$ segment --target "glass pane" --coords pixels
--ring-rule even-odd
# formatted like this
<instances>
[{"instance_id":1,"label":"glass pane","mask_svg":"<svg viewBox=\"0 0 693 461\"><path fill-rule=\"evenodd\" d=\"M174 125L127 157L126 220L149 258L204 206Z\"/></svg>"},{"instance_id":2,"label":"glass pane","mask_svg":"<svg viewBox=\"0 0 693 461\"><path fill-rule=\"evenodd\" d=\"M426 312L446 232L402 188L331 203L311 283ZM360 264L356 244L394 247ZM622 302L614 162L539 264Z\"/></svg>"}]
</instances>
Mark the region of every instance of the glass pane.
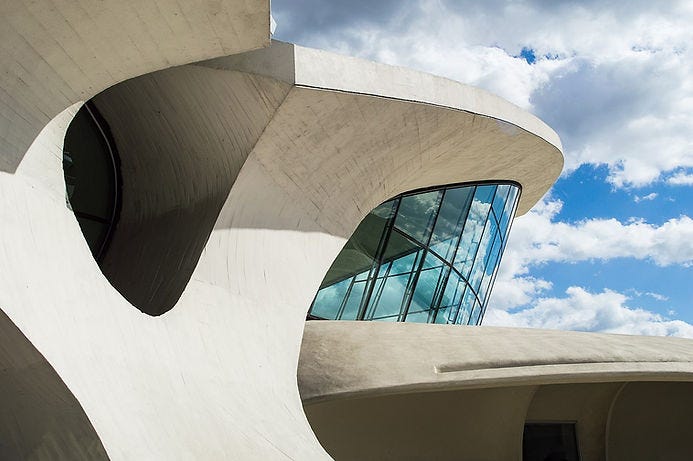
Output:
<instances>
[{"instance_id":1,"label":"glass pane","mask_svg":"<svg viewBox=\"0 0 693 461\"><path fill-rule=\"evenodd\" d=\"M436 215L439 203L439 199L442 193L441 191L433 191L424 193L402 197L395 221L395 226L421 243L426 244Z\"/></svg>"},{"instance_id":2,"label":"glass pane","mask_svg":"<svg viewBox=\"0 0 693 461\"><path fill-rule=\"evenodd\" d=\"M510 185L497 185L495 196L493 202L492 208L495 216L499 221L503 213Z\"/></svg>"},{"instance_id":3,"label":"glass pane","mask_svg":"<svg viewBox=\"0 0 693 461\"><path fill-rule=\"evenodd\" d=\"M366 216L337 257L328 271L320 287L328 286L354 274L366 271L373 265L379 243L388 220L392 214L395 201L388 201L379 206Z\"/></svg>"},{"instance_id":4,"label":"glass pane","mask_svg":"<svg viewBox=\"0 0 693 461\"><path fill-rule=\"evenodd\" d=\"M451 262L454 255L454 251L467 215L474 191L474 187L467 187L447 190L441 203L440 210L431 239L431 249L447 261Z\"/></svg>"},{"instance_id":5,"label":"glass pane","mask_svg":"<svg viewBox=\"0 0 693 461\"><path fill-rule=\"evenodd\" d=\"M497 225L493 219L489 219L486 225L486 228L480 242L473 266L470 274L468 280L473 289L478 292L479 286L492 248L493 240L497 232Z\"/></svg>"},{"instance_id":6,"label":"glass pane","mask_svg":"<svg viewBox=\"0 0 693 461\"><path fill-rule=\"evenodd\" d=\"M406 322L415 323L426 323L429 321L430 311L426 310L427 311L411 312L406 316Z\"/></svg>"},{"instance_id":7,"label":"glass pane","mask_svg":"<svg viewBox=\"0 0 693 461\"><path fill-rule=\"evenodd\" d=\"M481 305L477 302L475 302L470 317L468 324L471 325L478 325L479 323L480 318L481 314Z\"/></svg>"},{"instance_id":8,"label":"glass pane","mask_svg":"<svg viewBox=\"0 0 693 461\"><path fill-rule=\"evenodd\" d=\"M512 217L512 213L519 195L519 188L516 186L511 186L509 192L505 205L502 216L500 219L500 227L502 235L504 239L507 233L508 225Z\"/></svg>"},{"instance_id":9,"label":"glass pane","mask_svg":"<svg viewBox=\"0 0 693 461\"><path fill-rule=\"evenodd\" d=\"M455 323L465 325L470 324L472 310L476 301L476 298L473 291L467 286L464 295Z\"/></svg>"},{"instance_id":10,"label":"glass pane","mask_svg":"<svg viewBox=\"0 0 693 461\"><path fill-rule=\"evenodd\" d=\"M430 309L442 289L444 271L443 270L443 262L431 253L428 253L425 260L424 266L419 275L412 297L408 312L413 313L423 311ZM405 320L409 322L409 314Z\"/></svg>"},{"instance_id":11,"label":"glass pane","mask_svg":"<svg viewBox=\"0 0 693 461\"><path fill-rule=\"evenodd\" d=\"M336 319L339 310L352 280L351 277L342 281L326 287L319 290L314 301L310 311L310 314L320 318L331 319Z\"/></svg>"},{"instance_id":12,"label":"glass pane","mask_svg":"<svg viewBox=\"0 0 693 461\"><path fill-rule=\"evenodd\" d=\"M501 247L501 239L499 235L496 238L487 263L482 280L479 290L479 298L484 301L489 291L489 285L491 282L493 274L499 262Z\"/></svg>"},{"instance_id":13,"label":"glass pane","mask_svg":"<svg viewBox=\"0 0 693 461\"><path fill-rule=\"evenodd\" d=\"M67 130L64 143L63 165L66 182L68 189L68 197L73 210L110 221L115 203L115 181L114 170L110 152L98 126L89 113L85 105L80 109Z\"/></svg>"},{"instance_id":14,"label":"glass pane","mask_svg":"<svg viewBox=\"0 0 693 461\"><path fill-rule=\"evenodd\" d=\"M397 273L411 270L411 266L408 265L412 258L405 258L408 256L414 254L421 249L421 246L403 235L395 229L391 233L388 240L387 245L384 251L382 259L383 262L394 262L392 272Z\"/></svg>"},{"instance_id":15,"label":"glass pane","mask_svg":"<svg viewBox=\"0 0 693 461\"><path fill-rule=\"evenodd\" d=\"M455 323L455 319L460 305L466 284L464 280L458 276L456 272L451 271L440 302L440 308L436 316L436 323Z\"/></svg>"},{"instance_id":16,"label":"glass pane","mask_svg":"<svg viewBox=\"0 0 693 461\"><path fill-rule=\"evenodd\" d=\"M490 201L493 195L494 186L482 186L477 188L464 228L463 234L455 254L454 267L461 273L463 277L468 277L482 237L491 205Z\"/></svg>"},{"instance_id":17,"label":"glass pane","mask_svg":"<svg viewBox=\"0 0 693 461\"><path fill-rule=\"evenodd\" d=\"M343 311L339 317L342 320L355 320L357 317L359 309L366 285L366 282L358 282L353 284L346 300L344 303Z\"/></svg>"},{"instance_id":18,"label":"glass pane","mask_svg":"<svg viewBox=\"0 0 693 461\"><path fill-rule=\"evenodd\" d=\"M407 274L388 277L381 283L379 292L374 291L370 301L368 311L373 318L394 315L399 315L408 286L413 275L407 272Z\"/></svg>"},{"instance_id":19,"label":"glass pane","mask_svg":"<svg viewBox=\"0 0 693 461\"><path fill-rule=\"evenodd\" d=\"M496 186L494 185L484 185L482 186L477 186L475 193L474 200L483 203L490 205L494 197Z\"/></svg>"}]
</instances>

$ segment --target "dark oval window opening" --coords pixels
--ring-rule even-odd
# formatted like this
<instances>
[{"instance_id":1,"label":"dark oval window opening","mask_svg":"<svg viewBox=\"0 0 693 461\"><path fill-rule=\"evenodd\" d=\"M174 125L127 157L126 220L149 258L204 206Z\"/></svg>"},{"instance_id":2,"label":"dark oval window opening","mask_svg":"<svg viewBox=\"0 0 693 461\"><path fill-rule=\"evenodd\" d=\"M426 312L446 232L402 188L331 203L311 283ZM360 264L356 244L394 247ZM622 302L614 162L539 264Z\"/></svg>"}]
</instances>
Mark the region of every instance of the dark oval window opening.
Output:
<instances>
[{"instance_id":1,"label":"dark oval window opening","mask_svg":"<svg viewBox=\"0 0 693 461\"><path fill-rule=\"evenodd\" d=\"M120 210L121 188L120 172L118 155L107 124L90 101L84 104L75 116L66 133L63 151L63 168L65 179L67 203L74 213L95 260L100 263L108 246Z\"/></svg>"}]
</instances>

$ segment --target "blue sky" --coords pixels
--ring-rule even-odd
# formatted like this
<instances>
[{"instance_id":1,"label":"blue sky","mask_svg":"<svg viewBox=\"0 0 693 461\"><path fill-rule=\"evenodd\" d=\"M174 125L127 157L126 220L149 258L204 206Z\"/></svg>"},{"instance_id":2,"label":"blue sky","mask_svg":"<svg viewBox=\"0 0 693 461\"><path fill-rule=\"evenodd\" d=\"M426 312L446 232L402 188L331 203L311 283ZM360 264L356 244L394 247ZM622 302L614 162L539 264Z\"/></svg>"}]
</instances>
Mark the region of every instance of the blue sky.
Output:
<instances>
[{"instance_id":1,"label":"blue sky","mask_svg":"<svg viewBox=\"0 0 693 461\"><path fill-rule=\"evenodd\" d=\"M401 0L364 1L272 0L277 39L433 73L487 89L538 115L558 132L563 142L566 165L562 178L531 212L516 219L484 324L693 337L693 105L693 2L530 0L519 1Z\"/></svg>"}]
</instances>

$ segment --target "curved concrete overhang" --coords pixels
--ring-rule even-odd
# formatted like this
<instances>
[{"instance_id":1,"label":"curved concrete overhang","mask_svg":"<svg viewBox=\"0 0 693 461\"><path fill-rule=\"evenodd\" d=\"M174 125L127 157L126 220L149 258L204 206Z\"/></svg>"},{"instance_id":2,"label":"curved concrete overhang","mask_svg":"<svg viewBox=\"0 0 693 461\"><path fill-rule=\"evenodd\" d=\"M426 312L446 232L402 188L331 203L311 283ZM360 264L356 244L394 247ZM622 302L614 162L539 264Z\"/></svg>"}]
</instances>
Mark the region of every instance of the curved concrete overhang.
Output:
<instances>
[{"instance_id":1,"label":"curved concrete overhang","mask_svg":"<svg viewBox=\"0 0 693 461\"><path fill-rule=\"evenodd\" d=\"M120 152L124 196L119 223L101 267L111 283L134 305L155 316L172 309L187 284L226 198L243 168L250 175L263 175L296 205L306 229L337 237L342 244L365 215L378 204L402 192L436 185L474 181L513 180L522 185L520 212L526 211L543 195L560 173L562 158L558 137L541 120L482 90L423 73L307 49L275 41L270 48L169 69L125 81L97 95L93 102L107 121ZM295 218L283 212L286 222L257 213L242 217L242 227L279 229L295 227ZM215 227L225 227L223 215Z\"/></svg>"},{"instance_id":2,"label":"curved concrete overhang","mask_svg":"<svg viewBox=\"0 0 693 461\"><path fill-rule=\"evenodd\" d=\"M107 88L123 80L165 68L267 46L270 39L270 0L193 0L189 1L163 0L155 2L126 2L121 0L56 2L47 0L34 1L4 0L0 5L0 69L0 112L2 116L0 127L0 171L14 172L26 151L44 126L55 116L74 103L87 100Z\"/></svg>"},{"instance_id":3,"label":"curved concrete overhang","mask_svg":"<svg viewBox=\"0 0 693 461\"><path fill-rule=\"evenodd\" d=\"M368 204L364 214L381 202L405 191L449 183L491 180L514 180L523 186L517 213L521 216L538 201L556 180L564 165L559 136L540 119L503 99L481 89L430 74L274 41L269 48L199 63L216 69L241 71L270 77L294 86L268 127L266 136L274 149L279 147L288 161L303 163L302 174L283 178L282 187L290 187L294 184L320 191L325 203L315 203L319 209L330 209L330 200L347 193ZM361 180L351 179L359 187L351 191L329 186L335 180L327 175L341 163L342 172L347 175L362 174ZM262 139L255 150L262 161L266 147ZM307 126L311 126L312 136L303 136ZM341 209L333 219L344 221ZM272 170L269 159L262 162L264 167Z\"/></svg>"},{"instance_id":4,"label":"curved concrete overhang","mask_svg":"<svg viewBox=\"0 0 693 461\"><path fill-rule=\"evenodd\" d=\"M316 402L356 397L460 389L475 389L554 384L647 381L678 381L693 382L693 340L683 339L527 329L369 322L313 321L306 324L299 364L299 387L305 404Z\"/></svg>"}]
</instances>

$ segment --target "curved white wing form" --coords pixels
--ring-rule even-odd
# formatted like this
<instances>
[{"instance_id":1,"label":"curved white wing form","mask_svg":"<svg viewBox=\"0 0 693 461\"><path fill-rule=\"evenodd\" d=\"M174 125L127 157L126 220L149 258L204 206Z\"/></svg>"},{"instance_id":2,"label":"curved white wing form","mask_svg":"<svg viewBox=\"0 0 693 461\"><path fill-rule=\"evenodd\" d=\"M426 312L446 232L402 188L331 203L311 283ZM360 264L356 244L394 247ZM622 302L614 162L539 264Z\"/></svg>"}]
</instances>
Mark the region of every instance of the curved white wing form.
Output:
<instances>
[{"instance_id":1,"label":"curved white wing form","mask_svg":"<svg viewBox=\"0 0 693 461\"><path fill-rule=\"evenodd\" d=\"M58 10L65 21L42 20L44 13L10 1L2 21L11 22L6 43L19 43L18 54L4 52L2 62L27 68L2 80L4 120L0 134L0 220L1 224L0 309L45 358L85 412L110 459L327 459L306 421L296 385L298 355L308 306L329 264L363 216L378 203L402 191L430 185L485 179L511 179L523 185L522 210L528 209L558 176L562 162L557 136L535 118L479 90L421 74L280 44L268 51L168 69L115 85L92 100L109 124L123 163L123 207L102 272L92 257L71 210L66 205L61 159L65 132L80 103L119 81L161 68L262 45L264 40L234 40L253 28L266 3L230 2L214 14L208 10L219 2L199 2L198 9L182 12L186 24L175 22L177 3L158 2L164 14L114 2L94 11L84 6ZM26 433L64 448L75 434L65 426L60 434ZM48 45L25 32L39 25L48 30ZM37 70L56 55L60 60L43 79ZM118 59L106 59L120 40L133 48L120 48ZM80 38L63 43L68 32ZM157 26L168 30L154 37ZM235 32L220 38L220 30ZM29 36L27 49L19 42Z\"/></svg>"}]
</instances>

